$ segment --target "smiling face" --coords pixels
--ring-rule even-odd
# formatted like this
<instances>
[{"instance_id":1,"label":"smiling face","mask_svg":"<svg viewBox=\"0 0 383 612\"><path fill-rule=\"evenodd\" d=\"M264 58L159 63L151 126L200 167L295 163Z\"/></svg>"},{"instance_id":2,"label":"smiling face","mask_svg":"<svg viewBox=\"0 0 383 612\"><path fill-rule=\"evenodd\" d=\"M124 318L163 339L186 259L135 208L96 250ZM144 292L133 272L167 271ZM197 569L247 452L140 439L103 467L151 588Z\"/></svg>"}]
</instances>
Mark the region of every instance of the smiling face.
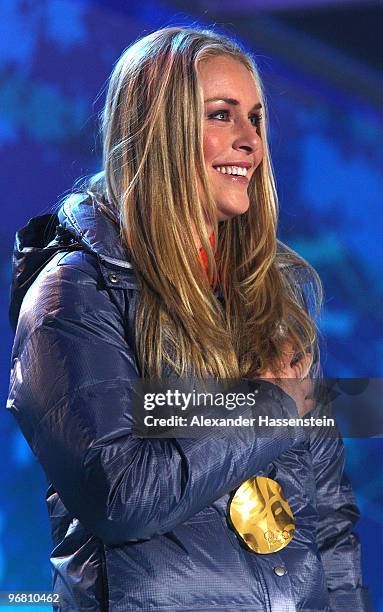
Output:
<instances>
[{"instance_id":1,"label":"smiling face","mask_svg":"<svg viewBox=\"0 0 383 612\"><path fill-rule=\"evenodd\" d=\"M261 105L258 92L252 75L242 63L229 56L222 55L201 61L199 68L199 80L202 87L204 100L204 131L203 144L204 158L208 177L217 209L217 221L223 221L246 212L249 206L249 199L247 191L250 180L263 157L263 145L259 133L260 113Z\"/></svg>"}]
</instances>

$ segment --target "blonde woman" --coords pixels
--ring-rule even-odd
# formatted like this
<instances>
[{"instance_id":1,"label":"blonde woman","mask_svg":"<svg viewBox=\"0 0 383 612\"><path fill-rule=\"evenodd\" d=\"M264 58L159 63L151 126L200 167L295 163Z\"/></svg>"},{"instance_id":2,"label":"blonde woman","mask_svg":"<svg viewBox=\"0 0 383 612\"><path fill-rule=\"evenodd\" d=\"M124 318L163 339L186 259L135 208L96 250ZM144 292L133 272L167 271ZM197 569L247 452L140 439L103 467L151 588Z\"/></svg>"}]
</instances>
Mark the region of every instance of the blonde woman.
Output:
<instances>
[{"instance_id":1,"label":"blonde woman","mask_svg":"<svg viewBox=\"0 0 383 612\"><path fill-rule=\"evenodd\" d=\"M54 548L51 555L55 611L224 611L368 610L368 593L361 584L359 544L352 530L358 514L350 486L344 474L344 449L339 437L304 434L302 426L274 429L272 436L261 435L258 428L242 427L234 434L146 438L132 435L133 380L248 379L262 413L292 418L307 415L314 407L307 375L319 375L319 361L314 313L320 302L320 281L307 262L276 240L277 201L268 147L265 98L254 62L235 42L214 32L177 27L161 29L139 40L123 53L112 73L102 118L103 170L66 200L55 214L37 217L17 234L10 316L16 330L8 405L50 481L47 496Z\"/></svg>"}]
</instances>

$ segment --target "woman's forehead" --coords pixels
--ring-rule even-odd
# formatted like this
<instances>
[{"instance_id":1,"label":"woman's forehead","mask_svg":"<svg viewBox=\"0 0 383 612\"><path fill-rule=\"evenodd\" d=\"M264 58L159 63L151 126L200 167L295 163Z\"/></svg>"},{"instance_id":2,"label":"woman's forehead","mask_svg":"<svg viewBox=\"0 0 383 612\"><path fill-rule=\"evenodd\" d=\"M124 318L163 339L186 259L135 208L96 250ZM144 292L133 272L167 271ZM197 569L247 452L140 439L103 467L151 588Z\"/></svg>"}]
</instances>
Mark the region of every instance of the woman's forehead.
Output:
<instances>
[{"instance_id":1,"label":"woman's forehead","mask_svg":"<svg viewBox=\"0 0 383 612\"><path fill-rule=\"evenodd\" d=\"M235 58L225 55L215 57L211 57L201 61L198 70L200 84L202 88L205 102L209 101L230 99L237 100L239 103L252 101L253 106L259 102L259 92L253 74L242 62Z\"/></svg>"}]
</instances>

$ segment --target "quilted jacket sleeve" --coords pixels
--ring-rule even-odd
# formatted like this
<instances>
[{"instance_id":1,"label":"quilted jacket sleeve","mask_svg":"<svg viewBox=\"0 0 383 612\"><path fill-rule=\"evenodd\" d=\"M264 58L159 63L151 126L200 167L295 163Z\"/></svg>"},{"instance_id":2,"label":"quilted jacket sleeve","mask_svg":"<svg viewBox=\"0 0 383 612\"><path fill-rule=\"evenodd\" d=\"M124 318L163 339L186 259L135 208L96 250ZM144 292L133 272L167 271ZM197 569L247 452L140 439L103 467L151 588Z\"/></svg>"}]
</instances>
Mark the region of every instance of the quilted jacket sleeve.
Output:
<instances>
[{"instance_id":1,"label":"quilted jacket sleeve","mask_svg":"<svg viewBox=\"0 0 383 612\"><path fill-rule=\"evenodd\" d=\"M56 489L68 510L91 532L99 536L106 544L115 545L165 532L199 511L261 469L294 443L296 439L281 433L271 437L258 438L250 428L242 428L235 437L214 435L199 438L169 439L146 439L134 437L131 431L132 380L138 378L133 353L126 340L123 317L102 283L96 258L86 253L77 253L43 270L28 291L22 305L13 352L10 390L8 404L47 477ZM277 406L281 416L286 416L286 406L296 416L295 402L275 385L262 381L258 401L269 402L271 411Z\"/></svg>"},{"instance_id":2,"label":"quilted jacket sleeve","mask_svg":"<svg viewBox=\"0 0 383 612\"><path fill-rule=\"evenodd\" d=\"M317 488L317 505L319 516L319 523L317 533L317 540L326 576L332 612L343 612L348 609L360 612L372 611L368 590L362 586L360 548L358 536L352 530L359 517L359 511L355 501L350 483L344 471L345 459L343 441L339 435L328 435L311 438L311 449L313 465Z\"/></svg>"}]
</instances>

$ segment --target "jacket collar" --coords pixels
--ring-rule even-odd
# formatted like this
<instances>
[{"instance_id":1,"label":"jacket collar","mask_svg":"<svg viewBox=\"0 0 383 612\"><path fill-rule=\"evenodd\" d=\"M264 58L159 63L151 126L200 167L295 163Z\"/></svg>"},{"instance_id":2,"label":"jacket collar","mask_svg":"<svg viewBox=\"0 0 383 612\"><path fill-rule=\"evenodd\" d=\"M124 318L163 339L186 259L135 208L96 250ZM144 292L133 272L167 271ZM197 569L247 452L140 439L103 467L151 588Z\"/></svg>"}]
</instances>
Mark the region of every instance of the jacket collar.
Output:
<instances>
[{"instance_id":1,"label":"jacket collar","mask_svg":"<svg viewBox=\"0 0 383 612\"><path fill-rule=\"evenodd\" d=\"M63 202L57 214L61 229L67 232L87 251L97 256L104 281L107 287L114 289L132 289L139 290L139 284L132 265L129 251L125 246L120 235L120 227L117 219L113 220L112 214L106 214L99 203L88 194L72 194Z\"/></svg>"},{"instance_id":2,"label":"jacket collar","mask_svg":"<svg viewBox=\"0 0 383 612\"><path fill-rule=\"evenodd\" d=\"M82 194L71 194L64 202L57 213L60 226L72 235L75 240L84 247L87 251L97 255L106 285L116 289L121 288L139 289L137 278L134 272L129 251L124 244L120 234L120 227L117 219L113 220L91 196ZM215 294L222 298L222 291L217 287Z\"/></svg>"},{"instance_id":3,"label":"jacket collar","mask_svg":"<svg viewBox=\"0 0 383 612\"><path fill-rule=\"evenodd\" d=\"M108 266L119 268L123 271L133 269L129 252L121 239L118 221L114 221L108 217L96 201L89 196L82 194L71 194L64 202L58 212L59 224L70 233L86 250L96 254L101 262Z\"/></svg>"}]
</instances>

